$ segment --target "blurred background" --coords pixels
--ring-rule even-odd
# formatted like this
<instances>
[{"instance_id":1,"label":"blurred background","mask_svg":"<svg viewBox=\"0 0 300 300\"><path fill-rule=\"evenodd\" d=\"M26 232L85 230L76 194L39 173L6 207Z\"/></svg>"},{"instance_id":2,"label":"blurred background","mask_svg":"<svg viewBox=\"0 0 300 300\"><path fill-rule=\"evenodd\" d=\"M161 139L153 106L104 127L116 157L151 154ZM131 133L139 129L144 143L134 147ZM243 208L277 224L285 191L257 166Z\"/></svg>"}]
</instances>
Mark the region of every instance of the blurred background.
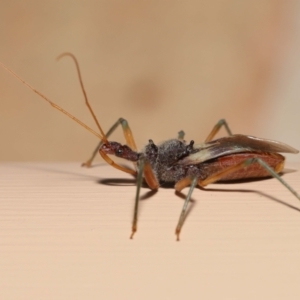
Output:
<instances>
[{"instance_id":1,"label":"blurred background","mask_svg":"<svg viewBox=\"0 0 300 300\"><path fill-rule=\"evenodd\" d=\"M300 149L300 99L300 1L256 0L209 0L163 1L159 0L141 1L100 0L21 1L1 1L0 20L0 33L1 37L0 60L37 89L90 126L96 128L84 103L74 64L68 57L56 63L55 58L64 51L71 51L78 58L88 96L105 132L121 116L128 120L140 149L150 138L157 142L177 136L177 132L182 129L186 132L186 140L193 139L199 142L203 141L219 118L226 118L233 132L252 135L281 141ZM97 138L47 104L4 70L0 68L0 132L1 136L0 161L83 161L88 158L97 143ZM112 140L124 141L121 128L113 135ZM300 161L299 155L288 156L291 161Z\"/></svg>"}]
</instances>

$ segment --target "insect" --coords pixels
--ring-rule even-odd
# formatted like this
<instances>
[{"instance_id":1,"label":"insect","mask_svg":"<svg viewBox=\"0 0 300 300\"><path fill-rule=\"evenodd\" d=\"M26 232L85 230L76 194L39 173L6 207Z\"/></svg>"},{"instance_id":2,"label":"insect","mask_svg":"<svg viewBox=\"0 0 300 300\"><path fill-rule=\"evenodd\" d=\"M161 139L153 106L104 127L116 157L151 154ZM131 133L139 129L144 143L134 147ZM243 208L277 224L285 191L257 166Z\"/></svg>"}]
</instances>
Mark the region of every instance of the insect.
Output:
<instances>
[{"instance_id":1,"label":"insect","mask_svg":"<svg viewBox=\"0 0 300 300\"><path fill-rule=\"evenodd\" d=\"M157 144L150 139L148 143L142 150L138 151L130 128L127 121L121 118L116 121L105 135L95 115L89 102L84 88L78 63L74 55L70 53L64 53L58 57L70 56L75 62L80 83L85 99L86 104L100 132L95 131L49 99L26 82L10 69L0 62L1 66L55 108L75 121L99 138L100 140L91 158L82 165L90 166L98 151L103 159L113 167L137 177L137 185L133 218L130 238L132 239L137 230L139 197L143 179L152 190L157 190L162 183L175 183L175 189L178 193L184 188L189 186L189 190L179 217L175 232L178 242L185 218L189 202L194 188L198 185L202 188L211 183L222 181L257 178L272 176L281 182L299 201L300 195L278 175L283 170L285 158L280 153L298 153L299 151L281 142L232 133L226 121L222 119L214 126L204 143L196 144L192 139L189 143L184 140L184 132L180 131L177 137ZM118 142L109 141L108 137L121 125L126 142L125 146ZM133 168L125 167L114 162L108 155L114 155L133 163ZM213 140L217 133L224 126L228 136Z\"/></svg>"}]
</instances>

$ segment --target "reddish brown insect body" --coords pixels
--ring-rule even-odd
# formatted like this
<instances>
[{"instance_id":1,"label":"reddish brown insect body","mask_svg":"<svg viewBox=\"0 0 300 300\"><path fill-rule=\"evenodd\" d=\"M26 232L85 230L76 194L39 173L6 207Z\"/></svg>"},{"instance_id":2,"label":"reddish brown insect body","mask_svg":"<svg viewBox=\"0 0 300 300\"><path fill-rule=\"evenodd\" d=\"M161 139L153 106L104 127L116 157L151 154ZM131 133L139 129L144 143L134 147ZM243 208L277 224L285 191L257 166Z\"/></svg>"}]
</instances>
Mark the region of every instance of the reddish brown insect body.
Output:
<instances>
[{"instance_id":1,"label":"reddish brown insect body","mask_svg":"<svg viewBox=\"0 0 300 300\"><path fill-rule=\"evenodd\" d=\"M149 162L158 183L171 182L176 183L188 177L196 177L200 181L205 180L213 174L216 174L235 166L243 162L248 159L261 159L271 167L276 173L280 173L284 166L285 157L275 151L296 153L296 150L285 144L263 139L240 135L231 135L231 136L218 139L205 144L195 145L193 140L188 144L182 139L171 139L157 145L151 140L140 153L132 150L126 145L122 145L116 142L111 142L100 146L99 151L114 155L138 163L142 157ZM258 163L233 171L218 179L223 181L254 178L260 178L270 176L270 173L262 166Z\"/></svg>"},{"instance_id":2,"label":"reddish brown insect body","mask_svg":"<svg viewBox=\"0 0 300 300\"><path fill-rule=\"evenodd\" d=\"M293 194L300 200L300 196L278 175L284 168L284 157L277 152L298 153L298 150L280 142L243 135L233 135L230 130L225 120L219 120L203 144L195 144L193 140L188 143L184 142L184 131L179 132L178 137L166 141L156 145L151 139L142 151L138 152L132 133L126 120L121 118L115 122L108 132L104 133L90 105L85 92L76 58L71 53L64 53L60 57L68 55L75 61L81 85L87 105L96 123L100 133L96 132L35 89L4 65L0 63L5 69L11 73L32 90L54 107L75 121L98 137L100 141L92 156L84 165L89 167L98 151L105 161L117 169L137 176L137 186L131 237L132 238L137 229L137 223L139 196L143 178L151 189L155 190L165 183L175 183L175 191L181 191L184 187L190 186L176 229L177 240L179 240L179 235L185 219L187 207L196 184L203 188L212 182L265 177L271 175L277 179ZM120 124L122 127L126 141L126 146L116 142L107 141L109 137ZM108 155L114 155L133 162L134 168L125 167L114 162ZM213 138L223 125L229 136L214 140Z\"/></svg>"},{"instance_id":3,"label":"reddish brown insect body","mask_svg":"<svg viewBox=\"0 0 300 300\"><path fill-rule=\"evenodd\" d=\"M248 159L259 158L268 164L276 173L280 173L284 167L285 157L280 154L276 153L264 153L255 152L251 153L242 153L230 155L223 156L209 162L209 169L212 173L221 171L228 168L238 164ZM270 177L270 173L264 168L258 164L254 164L248 167L243 168L225 176L220 180L222 181L258 178Z\"/></svg>"}]
</instances>

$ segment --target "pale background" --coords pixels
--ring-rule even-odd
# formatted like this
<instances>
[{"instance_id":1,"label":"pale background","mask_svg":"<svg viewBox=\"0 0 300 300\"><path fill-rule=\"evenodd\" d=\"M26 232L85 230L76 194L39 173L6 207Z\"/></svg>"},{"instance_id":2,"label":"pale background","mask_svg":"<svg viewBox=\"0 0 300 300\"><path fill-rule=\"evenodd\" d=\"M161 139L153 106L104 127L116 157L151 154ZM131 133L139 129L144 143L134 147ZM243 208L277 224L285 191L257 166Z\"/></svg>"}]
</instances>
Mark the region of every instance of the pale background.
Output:
<instances>
[{"instance_id":1,"label":"pale background","mask_svg":"<svg viewBox=\"0 0 300 300\"><path fill-rule=\"evenodd\" d=\"M184 200L175 195L173 189L162 188L149 198L149 189L142 188L141 193L144 199L140 203L138 230L133 240L129 239L135 189L134 179L107 165L91 169L79 168L77 163L61 163L19 162L15 163L0 163L0 298L4 300L120 300L151 300L156 299L187 300L266 300L298 300L300 293L299 281L300 277L300 216L299 201L274 179L238 184L213 184L205 191L195 188L190 212L183 227L180 242L176 242L174 232ZM300 172L290 172L282 177L293 186L299 188ZM300 163L288 164L287 168L300 169Z\"/></svg>"},{"instance_id":2,"label":"pale background","mask_svg":"<svg viewBox=\"0 0 300 300\"><path fill-rule=\"evenodd\" d=\"M140 148L151 138L156 142L174 137L181 128L185 130L187 139L203 141L214 124L221 118L226 118L234 132L279 140L300 149L299 127L300 93L300 5L298 1L278 1L270 0L248 1L94 1L12 1L1 1L0 20L0 34L1 38L0 59L40 91L88 124L96 128L84 104L74 65L68 57L57 63L55 57L65 51L72 51L78 58L89 98L105 131L120 116L128 119L138 144ZM0 132L1 138L0 157L1 161L81 161L87 158L97 142L95 137L39 99L1 68L0 73ZM113 139L123 141L120 129ZM298 156L293 155L290 160L299 160Z\"/></svg>"}]
</instances>

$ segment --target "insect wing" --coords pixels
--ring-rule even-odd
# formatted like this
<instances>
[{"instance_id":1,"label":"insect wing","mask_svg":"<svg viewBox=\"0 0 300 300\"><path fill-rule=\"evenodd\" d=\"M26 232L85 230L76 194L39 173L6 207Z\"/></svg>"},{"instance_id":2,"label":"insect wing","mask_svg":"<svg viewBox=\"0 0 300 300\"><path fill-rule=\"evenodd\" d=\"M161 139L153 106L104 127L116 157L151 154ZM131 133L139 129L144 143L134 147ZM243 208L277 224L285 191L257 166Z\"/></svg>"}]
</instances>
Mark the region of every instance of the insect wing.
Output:
<instances>
[{"instance_id":1,"label":"insect wing","mask_svg":"<svg viewBox=\"0 0 300 300\"><path fill-rule=\"evenodd\" d=\"M222 156L236 153L247 152L267 152L298 153L299 151L290 146L283 143L271 140L259 138L256 137L237 134L228 137L224 137L207 143L197 144L193 146L196 152L191 154L178 162L178 164L182 164L187 165L199 163L215 158Z\"/></svg>"}]
</instances>

